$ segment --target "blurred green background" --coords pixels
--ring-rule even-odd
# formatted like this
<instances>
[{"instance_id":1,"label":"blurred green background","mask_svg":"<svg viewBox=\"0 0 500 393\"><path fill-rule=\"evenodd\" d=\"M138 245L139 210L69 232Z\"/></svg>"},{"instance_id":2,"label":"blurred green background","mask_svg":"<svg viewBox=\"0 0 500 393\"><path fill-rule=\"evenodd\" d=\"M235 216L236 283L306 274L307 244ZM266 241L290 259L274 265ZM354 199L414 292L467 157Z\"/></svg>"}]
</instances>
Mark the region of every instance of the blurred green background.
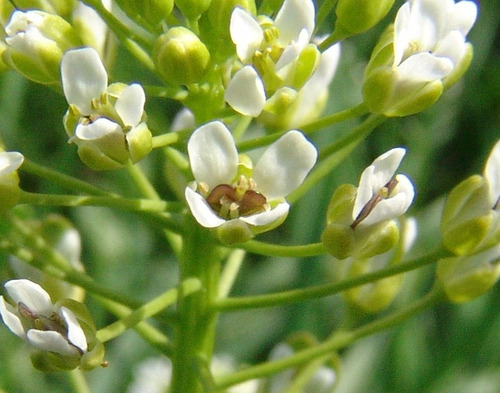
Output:
<instances>
[{"instance_id":1,"label":"blurred green background","mask_svg":"<svg viewBox=\"0 0 500 393\"><path fill-rule=\"evenodd\" d=\"M285 225L261 238L266 241L296 244L318 241L324 226L324 214L330 196L339 184L347 182L356 184L362 169L381 153L395 146L405 146L409 149L401 169L413 179L417 189L417 199L410 212L418 218L419 236L412 255L418 255L432 248L438 240L438 219L445 194L458 182L470 175L481 171L485 157L500 135L500 1L484 0L480 4L479 18L468 38L474 45L475 58L465 78L444 95L436 105L419 115L386 121L342 164L295 205ZM500 393L500 288L498 284L490 293L466 305L444 305L420 315L387 332L363 340L342 352L342 377L337 391L342 393L391 392L420 393ZM101 208L82 207L71 209L36 208L32 214L40 218L52 211L68 216L80 231L83 241L83 259L88 273L98 282L145 300L176 284L177 268L160 230L128 214ZM135 195L127 172L96 173L89 170L78 160L75 147L68 144L61 120L66 108L64 97L48 88L28 82L13 72L0 75L0 135L9 150L18 150L31 160L131 196ZM347 317L354 318L339 295L285 307L223 315L220 320L217 353L231 353L238 361L251 363L265 359L272 346L294 332L308 330L322 340ZM329 257L302 259L273 259L251 256L244 264L233 291L234 296L263 293L327 282L335 279L335 263ZM0 330L0 388L11 393L70 392L69 383L65 374L43 374L31 368L26 346L3 326ZM134 364L156 353L133 332L129 332L107 344L108 368L94 370L88 374L92 393L123 393L133 377ZM359 103L363 69L382 26L343 43L341 63L331 88L327 114ZM401 293L391 307L396 308L425 293L432 285L434 270L431 266L406 275ZM157 130L164 131L179 105L172 101L153 99L147 101L147 111ZM167 199L172 195L164 180L164 168L161 152L155 152L141 164ZM53 193L66 191L39 178L22 176L22 186L29 191ZM357 123L352 122L326 129L313 137L318 146L331 141ZM113 71L113 77L126 82L134 81L135 66L125 58ZM88 304L100 327L115 320L88 295ZM1 255L0 276L2 282L10 278L6 255ZM372 317L354 316L359 323ZM385 21L392 20L397 6Z\"/></svg>"}]
</instances>

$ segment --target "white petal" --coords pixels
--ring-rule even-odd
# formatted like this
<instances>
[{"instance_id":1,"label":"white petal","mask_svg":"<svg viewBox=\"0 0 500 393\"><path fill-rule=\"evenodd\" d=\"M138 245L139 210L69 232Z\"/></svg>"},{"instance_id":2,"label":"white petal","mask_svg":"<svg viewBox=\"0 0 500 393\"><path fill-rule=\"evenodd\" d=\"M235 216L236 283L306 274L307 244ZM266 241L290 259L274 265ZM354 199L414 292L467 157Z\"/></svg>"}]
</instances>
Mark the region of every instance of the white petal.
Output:
<instances>
[{"instance_id":1,"label":"white petal","mask_svg":"<svg viewBox=\"0 0 500 393\"><path fill-rule=\"evenodd\" d=\"M267 225L280 220L287 216L290 206L287 202L283 202L271 210L255 214L248 216L243 216L238 218L248 224L255 226L262 226Z\"/></svg>"},{"instance_id":2,"label":"white petal","mask_svg":"<svg viewBox=\"0 0 500 393\"><path fill-rule=\"evenodd\" d=\"M86 337L77 319L74 314L70 310L65 307L60 307L60 313L65 322L68 329L67 337L70 343L82 350L85 353L87 350L87 342Z\"/></svg>"},{"instance_id":3,"label":"white petal","mask_svg":"<svg viewBox=\"0 0 500 393\"><path fill-rule=\"evenodd\" d=\"M451 60L454 66L463 58L466 51L465 37L457 30L451 32L442 39L438 44L433 52L433 55L439 57L445 57Z\"/></svg>"},{"instance_id":4,"label":"white petal","mask_svg":"<svg viewBox=\"0 0 500 393\"><path fill-rule=\"evenodd\" d=\"M410 3L406 1L400 8L396 16L394 27L394 65L399 65L402 60L409 43L409 34L408 29L410 18Z\"/></svg>"},{"instance_id":5,"label":"white petal","mask_svg":"<svg viewBox=\"0 0 500 393\"><path fill-rule=\"evenodd\" d=\"M470 30L475 22L477 17L477 5L472 1L460 1L455 4L453 9L454 13L450 16L449 25L449 29L456 29L460 31L463 36L467 35Z\"/></svg>"},{"instance_id":6,"label":"white petal","mask_svg":"<svg viewBox=\"0 0 500 393\"><path fill-rule=\"evenodd\" d=\"M100 118L95 121L87 125L79 124L76 129L75 134L79 139L84 140L97 140L104 137L112 134L116 134L123 135L123 131L120 125L108 119L104 118Z\"/></svg>"},{"instance_id":7,"label":"white petal","mask_svg":"<svg viewBox=\"0 0 500 393\"><path fill-rule=\"evenodd\" d=\"M217 215L208 204L204 198L199 194L187 186L185 192L185 197L191 211L191 212L199 224L207 228L213 228L218 227L227 221Z\"/></svg>"},{"instance_id":8,"label":"white petal","mask_svg":"<svg viewBox=\"0 0 500 393\"><path fill-rule=\"evenodd\" d=\"M237 172L238 159L238 155L232 134L222 122L218 121L213 121L202 126L195 130L189 139L187 147L191 168L195 179L198 183L203 182L207 184L210 190L218 185L231 183Z\"/></svg>"},{"instance_id":9,"label":"white petal","mask_svg":"<svg viewBox=\"0 0 500 393\"><path fill-rule=\"evenodd\" d=\"M261 44L264 38L263 30L255 18L245 10L237 6L232 13L230 23L230 32L231 38L236 47L237 54L240 60L244 63L248 62Z\"/></svg>"},{"instance_id":10,"label":"white petal","mask_svg":"<svg viewBox=\"0 0 500 393\"><path fill-rule=\"evenodd\" d=\"M304 29L306 29L308 37L308 42L312 35L315 24L315 11L313 2L310 0L285 0L275 19L275 25L279 31L279 43L283 46L287 45L293 41L297 41L300 33Z\"/></svg>"},{"instance_id":11,"label":"white petal","mask_svg":"<svg viewBox=\"0 0 500 393\"><path fill-rule=\"evenodd\" d=\"M244 115L255 117L259 116L265 106L266 96L264 86L260 77L252 66L245 66L234 74L225 91L224 97L226 102L236 111Z\"/></svg>"},{"instance_id":12,"label":"white petal","mask_svg":"<svg viewBox=\"0 0 500 393\"><path fill-rule=\"evenodd\" d=\"M17 170L22 164L24 160L24 156L18 152L0 152L0 175L7 175Z\"/></svg>"},{"instance_id":13,"label":"white petal","mask_svg":"<svg viewBox=\"0 0 500 393\"><path fill-rule=\"evenodd\" d=\"M119 115L125 126L135 127L141 120L144 110L145 99L146 99L144 91L141 85L137 84L132 84L124 89L119 96L115 104L115 109L118 115Z\"/></svg>"},{"instance_id":14,"label":"white petal","mask_svg":"<svg viewBox=\"0 0 500 393\"><path fill-rule=\"evenodd\" d=\"M484 172L484 177L488 185L490 201L492 206L497 203L500 197L500 139L495 145L492 150L488 157L485 167Z\"/></svg>"},{"instance_id":15,"label":"white petal","mask_svg":"<svg viewBox=\"0 0 500 393\"><path fill-rule=\"evenodd\" d=\"M295 61L299 56L302 51L307 45L309 42L309 37L307 32L304 28L299 35L298 40L294 42L287 46L278 60L275 65L275 72L281 79L285 80L293 66Z\"/></svg>"},{"instance_id":16,"label":"white petal","mask_svg":"<svg viewBox=\"0 0 500 393\"><path fill-rule=\"evenodd\" d=\"M447 76L453 70L454 66L453 62L449 59L445 57L437 57L427 52L423 52L411 56L402 62L398 67L398 73L401 79L410 80L414 82L427 82L441 79Z\"/></svg>"},{"instance_id":17,"label":"white petal","mask_svg":"<svg viewBox=\"0 0 500 393\"><path fill-rule=\"evenodd\" d=\"M196 124L195 121L194 115L188 108L184 108L176 114L172 122L171 127L172 132L194 128Z\"/></svg>"},{"instance_id":18,"label":"white petal","mask_svg":"<svg viewBox=\"0 0 500 393\"><path fill-rule=\"evenodd\" d=\"M41 350L53 352L60 354L64 356L70 356L75 357L80 355L77 349L68 342L60 333L53 331L45 331L30 329L27 333L27 339L30 344L37 348Z\"/></svg>"},{"instance_id":19,"label":"white petal","mask_svg":"<svg viewBox=\"0 0 500 393\"><path fill-rule=\"evenodd\" d=\"M0 295L0 314L6 326L15 334L20 338L25 339L25 334L24 329L20 320L16 312L15 308L5 301L4 297Z\"/></svg>"},{"instance_id":20,"label":"white petal","mask_svg":"<svg viewBox=\"0 0 500 393\"><path fill-rule=\"evenodd\" d=\"M53 307L50 297L46 291L39 285L27 279L21 279L17 280L9 280L4 286L10 296L16 305L22 301L34 314L48 314L52 311Z\"/></svg>"},{"instance_id":21,"label":"white petal","mask_svg":"<svg viewBox=\"0 0 500 393\"><path fill-rule=\"evenodd\" d=\"M87 115L91 113L91 100L99 98L105 91L107 87L107 73L97 52L91 48L68 50L64 55L61 62L61 71L62 83L64 94L68 103L75 105L82 114Z\"/></svg>"},{"instance_id":22,"label":"white petal","mask_svg":"<svg viewBox=\"0 0 500 393\"><path fill-rule=\"evenodd\" d=\"M254 169L253 177L257 185L257 189L270 201L285 197L298 187L303 181L316 162L317 156L317 151L315 147L301 132L293 130L288 132L280 138L267 149L257 163Z\"/></svg>"}]
</instances>

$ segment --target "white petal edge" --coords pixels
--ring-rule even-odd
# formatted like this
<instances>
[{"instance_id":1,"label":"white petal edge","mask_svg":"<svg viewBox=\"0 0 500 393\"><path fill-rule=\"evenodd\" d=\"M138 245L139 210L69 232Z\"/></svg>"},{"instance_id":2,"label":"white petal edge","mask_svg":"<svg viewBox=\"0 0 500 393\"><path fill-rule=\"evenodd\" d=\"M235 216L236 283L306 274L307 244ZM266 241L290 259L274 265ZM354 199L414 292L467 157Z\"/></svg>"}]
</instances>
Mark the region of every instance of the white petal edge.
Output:
<instances>
[{"instance_id":1,"label":"white petal edge","mask_svg":"<svg viewBox=\"0 0 500 393\"><path fill-rule=\"evenodd\" d=\"M245 10L239 7L236 7L231 14L230 25L230 32L231 38L236 47L236 51L239 59L244 63L248 62L261 44L264 38L263 30L255 18Z\"/></svg>"},{"instance_id":2,"label":"white petal edge","mask_svg":"<svg viewBox=\"0 0 500 393\"><path fill-rule=\"evenodd\" d=\"M263 83L260 77L256 71L252 66L245 66L234 74L225 91L224 97L226 102L236 111L243 115L255 117L259 116L263 109L266 101L266 95Z\"/></svg>"},{"instance_id":3,"label":"white petal edge","mask_svg":"<svg viewBox=\"0 0 500 393\"><path fill-rule=\"evenodd\" d=\"M18 152L0 152L0 175L7 175L17 170L22 164L24 160L24 156Z\"/></svg>"},{"instance_id":4,"label":"white petal edge","mask_svg":"<svg viewBox=\"0 0 500 393\"><path fill-rule=\"evenodd\" d=\"M279 31L279 43L283 46L287 45L293 41L297 41L300 33L303 29L307 29L308 41L312 35L315 25L315 12L314 3L310 0L285 0L275 19L275 25Z\"/></svg>"},{"instance_id":5,"label":"white petal edge","mask_svg":"<svg viewBox=\"0 0 500 393\"><path fill-rule=\"evenodd\" d=\"M75 136L81 140L85 140L90 141L99 139L112 134L116 134L123 135L123 131L120 125L106 118L100 118L92 123L86 125L80 124L77 127L75 131Z\"/></svg>"},{"instance_id":6,"label":"white petal edge","mask_svg":"<svg viewBox=\"0 0 500 393\"><path fill-rule=\"evenodd\" d=\"M407 47L409 43L409 36L408 29L410 17L410 4L411 3L407 2L402 5L398 11L395 19L394 30L394 64L395 66L399 65L402 60Z\"/></svg>"},{"instance_id":7,"label":"white petal edge","mask_svg":"<svg viewBox=\"0 0 500 393\"><path fill-rule=\"evenodd\" d=\"M27 339L30 344L37 348L41 350L58 353L64 356L68 356L75 357L80 355L77 349L68 342L60 333L53 331L43 331L34 329L30 329L27 333Z\"/></svg>"},{"instance_id":8,"label":"white petal edge","mask_svg":"<svg viewBox=\"0 0 500 393\"><path fill-rule=\"evenodd\" d=\"M456 29L460 31L463 36L467 35L470 30L474 24L477 18L477 5L472 1L460 1L456 3L455 2L453 10L454 11L449 25L450 29Z\"/></svg>"},{"instance_id":9,"label":"white petal edge","mask_svg":"<svg viewBox=\"0 0 500 393\"><path fill-rule=\"evenodd\" d=\"M48 315L52 310L53 306L49 295L41 286L27 279L20 279L18 280L11 280L4 284L5 288L15 304L22 302L34 313Z\"/></svg>"},{"instance_id":10,"label":"white petal edge","mask_svg":"<svg viewBox=\"0 0 500 393\"><path fill-rule=\"evenodd\" d=\"M171 127L172 132L194 128L196 124L194 114L188 108L184 108L178 112L175 116L172 122Z\"/></svg>"},{"instance_id":11,"label":"white petal edge","mask_svg":"<svg viewBox=\"0 0 500 393\"><path fill-rule=\"evenodd\" d=\"M15 308L5 301L4 297L0 295L0 314L2 318L4 323L9 329L13 333L19 337L25 340L25 332L21 322L16 312Z\"/></svg>"},{"instance_id":12,"label":"white petal edge","mask_svg":"<svg viewBox=\"0 0 500 393\"><path fill-rule=\"evenodd\" d=\"M106 70L97 52L92 48L83 48L68 51L64 54L61 63L61 75L64 94L68 103L76 106L82 114L87 115L91 113L91 100L99 98L106 91L108 78Z\"/></svg>"},{"instance_id":13,"label":"white petal edge","mask_svg":"<svg viewBox=\"0 0 500 393\"><path fill-rule=\"evenodd\" d=\"M61 307L59 312L65 322L68 329L67 337L70 343L77 347L85 353L87 350L87 342L86 337L77 319L74 314L70 310L65 307Z\"/></svg>"},{"instance_id":14,"label":"white petal edge","mask_svg":"<svg viewBox=\"0 0 500 393\"><path fill-rule=\"evenodd\" d=\"M126 87L119 96L115 104L115 109L118 115L119 115L125 126L135 127L140 122L144 112L144 107L146 98L145 93L141 85L137 84L133 84Z\"/></svg>"},{"instance_id":15,"label":"white petal edge","mask_svg":"<svg viewBox=\"0 0 500 393\"><path fill-rule=\"evenodd\" d=\"M402 62L398 67L398 73L400 78L416 82L428 82L442 79L448 75L453 71L454 65L451 59L444 57L435 56L427 52L422 52L411 56Z\"/></svg>"},{"instance_id":16,"label":"white petal edge","mask_svg":"<svg viewBox=\"0 0 500 393\"><path fill-rule=\"evenodd\" d=\"M198 183L203 182L207 184L210 190L218 185L231 183L237 172L238 158L238 154L232 134L222 122L218 121L213 121L200 127L192 133L187 145L188 154L191 167L195 179Z\"/></svg>"},{"instance_id":17,"label":"white petal edge","mask_svg":"<svg viewBox=\"0 0 500 393\"><path fill-rule=\"evenodd\" d=\"M494 146L489 155L485 165L484 172L484 177L488 186L490 201L492 206L497 203L500 196L500 139Z\"/></svg>"},{"instance_id":18,"label":"white petal edge","mask_svg":"<svg viewBox=\"0 0 500 393\"><path fill-rule=\"evenodd\" d=\"M317 149L300 131L293 130L288 132L271 145L267 149L257 163L253 172L253 177L257 185L257 190L263 194L269 202L285 197L297 188L303 181L316 162L317 156Z\"/></svg>"},{"instance_id":19,"label":"white petal edge","mask_svg":"<svg viewBox=\"0 0 500 393\"><path fill-rule=\"evenodd\" d=\"M250 225L255 226L263 226L271 224L282 219L287 216L290 206L287 202L282 202L273 209L260 213L255 214L248 216L243 216L238 219Z\"/></svg>"},{"instance_id":20,"label":"white petal edge","mask_svg":"<svg viewBox=\"0 0 500 393\"><path fill-rule=\"evenodd\" d=\"M198 223L204 227L209 228L215 228L220 226L227 221L223 219L216 214L201 195L196 192L189 187L186 187L185 192L185 197L191 212L195 218Z\"/></svg>"}]
</instances>

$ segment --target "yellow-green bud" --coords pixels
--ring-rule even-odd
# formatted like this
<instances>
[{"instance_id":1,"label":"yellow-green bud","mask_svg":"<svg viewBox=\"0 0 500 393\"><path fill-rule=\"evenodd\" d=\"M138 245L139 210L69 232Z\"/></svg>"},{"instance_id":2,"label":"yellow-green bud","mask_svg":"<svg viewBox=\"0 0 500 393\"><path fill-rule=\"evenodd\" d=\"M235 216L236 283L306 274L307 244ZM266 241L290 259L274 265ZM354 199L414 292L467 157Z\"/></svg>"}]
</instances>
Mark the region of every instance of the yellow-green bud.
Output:
<instances>
[{"instance_id":1,"label":"yellow-green bud","mask_svg":"<svg viewBox=\"0 0 500 393\"><path fill-rule=\"evenodd\" d=\"M477 175L473 175L459 184L450 192L445 205L441 222L442 242L446 248L458 255L463 255L472 252L477 246L481 244L488 234L495 220L496 214L491 208L488 197L488 188L482 176Z\"/></svg>"},{"instance_id":2,"label":"yellow-green bud","mask_svg":"<svg viewBox=\"0 0 500 393\"><path fill-rule=\"evenodd\" d=\"M190 84L198 81L206 74L210 60L210 54L207 48L201 40L191 31L184 27L173 27L157 38L153 52L153 58L158 72L165 81L171 84Z\"/></svg>"},{"instance_id":3,"label":"yellow-green bud","mask_svg":"<svg viewBox=\"0 0 500 393\"><path fill-rule=\"evenodd\" d=\"M55 84L60 82L60 62L65 51L71 48L81 46L82 42L71 25L58 15L53 15L40 11L17 11L12 14L9 24L5 28L7 49L3 54L3 60L11 67L17 70L26 77L38 83Z\"/></svg>"},{"instance_id":4,"label":"yellow-green bud","mask_svg":"<svg viewBox=\"0 0 500 393\"><path fill-rule=\"evenodd\" d=\"M189 20L193 20L199 18L201 14L202 14L210 7L211 0L175 0L175 4L181 11L185 17Z\"/></svg>"},{"instance_id":5,"label":"yellow-green bud","mask_svg":"<svg viewBox=\"0 0 500 393\"><path fill-rule=\"evenodd\" d=\"M394 0L339 0L336 9L336 14L337 18L335 26L334 35L340 39L361 33L368 30L379 22L387 14L394 3Z\"/></svg>"},{"instance_id":6,"label":"yellow-green bud","mask_svg":"<svg viewBox=\"0 0 500 393\"><path fill-rule=\"evenodd\" d=\"M217 237L223 244L228 245L243 243L247 242L254 236L252 232L247 224L240 220L232 220L214 229Z\"/></svg>"},{"instance_id":7,"label":"yellow-green bud","mask_svg":"<svg viewBox=\"0 0 500 393\"><path fill-rule=\"evenodd\" d=\"M126 139L131 161L134 163L138 162L148 155L152 150L152 135L145 121L126 134Z\"/></svg>"},{"instance_id":8,"label":"yellow-green bud","mask_svg":"<svg viewBox=\"0 0 500 393\"><path fill-rule=\"evenodd\" d=\"M445 258L438 261L437 266L436 274L442 285L449 300L453 302L464 302L472 300L489 290L496 282L500 275L500 245L497 245L487 250L473 255L467 255Z\"/></svg>"},{"instance_id":9,"label":"yellow-green bud","mask_svg":"<svg viewBox=\"0 0 500 393\"><path fill-rule=\"evenodd\" d=\"M289 75L291 79L288 84L296 89L300 89L309 79L316 69L319 63L321 55L316 45L312 44L308 44L302 51L296 61L295 68L294 72Z\"/></svg>"},{"instance_id":10,"label":"yellow-green bud","mask_svg":"<svg viewBox=\"0 0 500 393\"><path fill-rule=\"evenodd\" d=\"M173 0L115 0L118 5L125 13L134 17L139 16L148 24L151 26L157 26L171 14L174 4Z\"/></svg>"}]
</instances>

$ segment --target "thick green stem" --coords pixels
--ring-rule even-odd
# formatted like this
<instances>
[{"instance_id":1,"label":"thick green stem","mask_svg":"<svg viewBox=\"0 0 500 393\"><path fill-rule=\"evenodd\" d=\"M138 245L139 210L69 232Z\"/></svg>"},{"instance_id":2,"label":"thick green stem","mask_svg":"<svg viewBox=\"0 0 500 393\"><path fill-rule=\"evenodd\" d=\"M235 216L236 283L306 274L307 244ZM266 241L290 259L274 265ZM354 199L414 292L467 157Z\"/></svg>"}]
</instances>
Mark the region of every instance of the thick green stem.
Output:
<instances>
[{"instance_id":1,"label":"thick green stem","mask_svg":"<svg viewBox=\"0 0 500 393\"><path fill-rule=\"evenodd\" d=\"M189 228L184 238L182 256L180 267L181 282L190 278L196 278L202 283L202 289L190 296L183 296L181 286L179 290L178 313L178 321L176 333L176 350L172 359L173 369L171 393L202 393L203 389L199 374L199 367L197 367L200 363L209 364L212 356L216 322L218 314L212 306L218 294L221 254L207 230L201 227L192 219Z\"/></svg>"}]
</instances>

